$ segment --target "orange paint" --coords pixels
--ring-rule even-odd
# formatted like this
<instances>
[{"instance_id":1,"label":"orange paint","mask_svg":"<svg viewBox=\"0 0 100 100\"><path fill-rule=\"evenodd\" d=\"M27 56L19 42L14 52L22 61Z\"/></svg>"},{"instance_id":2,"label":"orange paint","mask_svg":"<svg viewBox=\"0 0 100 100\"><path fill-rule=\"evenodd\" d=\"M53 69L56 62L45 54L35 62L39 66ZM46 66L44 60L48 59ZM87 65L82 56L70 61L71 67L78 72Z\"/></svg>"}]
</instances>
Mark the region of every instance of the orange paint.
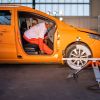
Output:
<instances>
[{"instance_id":1,"label":"orange paint","mask_svg":"<svg viewBox=\"0 0 100 100\"><path fill-rule=\"evenodd\" d=\"M11 14L11 25L1 25L0 23L0 63L63 63L61 64L65 63L62 61L63 56L63 52L71 43L76 42L77 38L80 37L80 41L86 43L90 48L93 54L93 57L100 58L100 40L97 40L90 38L87 32L94 34L95 34L95 32L85 29L77 28L77 29L69 25L62 22L55 18L37 10L32 9L32 8L20 6L5 6L7 7L0 6L0 11L3 10L10 10ZM19 25L18 12L20 11L29 12L34 14L34 13L39 15L42 16L46 17L48 19L53 20L56 24L56 32L54 34L54 49L52 54L50 55L30 55L26 54L24 50L21 42L21 38L19 29Z\"/></svg>"}]
</instances>

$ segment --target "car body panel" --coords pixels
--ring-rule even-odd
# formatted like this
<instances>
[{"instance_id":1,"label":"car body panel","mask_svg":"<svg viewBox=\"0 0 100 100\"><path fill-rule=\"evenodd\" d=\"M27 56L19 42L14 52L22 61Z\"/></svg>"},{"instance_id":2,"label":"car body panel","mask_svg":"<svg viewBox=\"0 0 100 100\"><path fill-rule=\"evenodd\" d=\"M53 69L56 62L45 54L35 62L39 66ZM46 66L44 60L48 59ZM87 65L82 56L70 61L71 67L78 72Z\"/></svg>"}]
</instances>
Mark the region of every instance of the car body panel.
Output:
<instances>
[{"instance_id":1,"label":"car body panel","mask_svg":"<svg viewBox=\"0 0 100 100\"><path fill-rule=\"evenodd\" d=\"M16 47L15 40L15 36L14 32L15 34L14 25L14 16L11 16L12 20L11 21L11 25L10 26L6 25L0 25L0 59L5 59L3 60L12 59L16 59L17 58L16 55ZM8 10L10 10L12 14L14 14L14 10L10 8L7 9ZM7 10L6 9L5 7L3 10Z\"/></svg>"},{"instance_id":2,"label":"car body panel","mask_svg":"<svg viewBox=\"0 0 100 100\"><path fill-rule=\"evenodd\" d=\"M79 42L82 42L87 44L90 48L93 54L93 57L100 57L99 49L100 47L100 40L96 40L89 37L88 33L91 33L96 34L96 32L89 30L80 28L76 28L62 22L55 18L37 10L32 9L32 8L20 6L13 6L9 7L0 7L0 10L11 10L12 14L12 19L11 21L12 25L10 26L0 25L0 34L2 34L2 31L5 30L5 26L6 28L5 36L0 35L0 63L65 63L62 61L63 55L63 53L66 48L71 44L77 41L78 37L80 39ZM32 12L32 13L40 15L52 20L56 23L56 27L57 27L54 38L54 51L52 55L29 55L24 52L21 41L20 33L18 23L18 17L17 12L19 11ZM4 43L2 42L3 40L4 42ZM6 42L7 40L7 44Z\"/></svg>"}]
</instances>

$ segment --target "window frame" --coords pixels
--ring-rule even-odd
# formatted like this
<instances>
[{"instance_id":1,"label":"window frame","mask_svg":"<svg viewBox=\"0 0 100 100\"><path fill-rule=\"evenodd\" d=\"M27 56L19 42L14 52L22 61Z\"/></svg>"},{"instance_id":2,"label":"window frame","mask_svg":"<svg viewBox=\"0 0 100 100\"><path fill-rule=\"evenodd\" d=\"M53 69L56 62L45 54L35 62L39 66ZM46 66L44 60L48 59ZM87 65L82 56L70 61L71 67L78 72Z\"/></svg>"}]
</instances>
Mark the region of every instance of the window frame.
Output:
<instances>
[{"instance_id":1,"label":"window frame","mask_svg":"<svg viewBox=\"0 0 100 100\"><path fill-rule=\"evenodd\" d=\"M54 48L55 44L55 38L54 38L56 34L55 33L57 29L57 25L55 21L53 19L49 18L46 16L36 13L35 13L31 11L22 10L18 10L17 12L18 24L19 31L21 27L20 22L20 18L19 20L20 16L19 17L20 13L24 13L29 14L32 16L33 14L34 18L35 18L43 20L47 22L52 22L53 24L52 28L51 29L55 26L55 28L53 40L53 50L55 50L55 46ZM21 40L21 35L20 37ZM24 18L26 18L25 16ZM21 34L21 30L20 33ZM22 47L23 49L23 46ZM34 56L34 55L33 54L33 56Z\"/></svg>"}]
</instances>

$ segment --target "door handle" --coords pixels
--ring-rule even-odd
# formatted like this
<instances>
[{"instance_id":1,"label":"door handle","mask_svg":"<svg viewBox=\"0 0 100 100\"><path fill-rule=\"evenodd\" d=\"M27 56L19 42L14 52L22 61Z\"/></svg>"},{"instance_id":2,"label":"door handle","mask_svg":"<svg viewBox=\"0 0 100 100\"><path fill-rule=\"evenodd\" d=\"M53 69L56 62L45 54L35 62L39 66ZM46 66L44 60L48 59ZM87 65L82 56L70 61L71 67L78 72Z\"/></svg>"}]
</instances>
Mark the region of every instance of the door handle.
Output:
<instances>
[{"instance_id":1,"label":"door handle","mask_svg":"<svg viewBox=\"0 0 100 100\"><path fill-rule=\"evenodd\" d=\"M2 34L4 33L0 32L0 36L4 35Z\"/></svg>"},{"instance_id":2,"label":"door handle","mask_svg":"<svg viewBox=\"0 0 100 100\"><path fill-rule=\"evenodd\" d=\"M7 30L3 30L1 31L0 32L7 32Z\"/></svg>"},{"instance_id":3,"label":"door handle","mask_svg":"<svg viewBox=\"0 0 100 100\"><path fill-rule=\"evenodd\" d=\"M21 55L17 55L17 58L22 59L22 56Z\"/></svg>"}]
</instances>

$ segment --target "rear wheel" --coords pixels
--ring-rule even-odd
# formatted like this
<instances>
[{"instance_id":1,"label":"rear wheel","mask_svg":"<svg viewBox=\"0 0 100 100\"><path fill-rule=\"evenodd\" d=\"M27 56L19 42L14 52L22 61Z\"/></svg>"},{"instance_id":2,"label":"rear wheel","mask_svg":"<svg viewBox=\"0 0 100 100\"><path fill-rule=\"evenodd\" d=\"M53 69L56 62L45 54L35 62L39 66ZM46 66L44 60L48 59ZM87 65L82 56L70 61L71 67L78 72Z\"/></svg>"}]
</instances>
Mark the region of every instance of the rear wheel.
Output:
<instances>
[{"instance_id":1,"label":"rear wheel","mask_svg":"<svg viewBox=\"0 0 100 100\"><path fill-rule=\"evenodd\" d=\"M68 58L88 58L92 57L92 55L91 51L88 46L83 43L75 43L71 45L66 49L65 53L65 57ZM65 62L70 68L78 70L87 65L88 61L89 60L84 59L80 59L80 60L75 59L73 60L66 60Z\"/></svg>"}]
</instances>

